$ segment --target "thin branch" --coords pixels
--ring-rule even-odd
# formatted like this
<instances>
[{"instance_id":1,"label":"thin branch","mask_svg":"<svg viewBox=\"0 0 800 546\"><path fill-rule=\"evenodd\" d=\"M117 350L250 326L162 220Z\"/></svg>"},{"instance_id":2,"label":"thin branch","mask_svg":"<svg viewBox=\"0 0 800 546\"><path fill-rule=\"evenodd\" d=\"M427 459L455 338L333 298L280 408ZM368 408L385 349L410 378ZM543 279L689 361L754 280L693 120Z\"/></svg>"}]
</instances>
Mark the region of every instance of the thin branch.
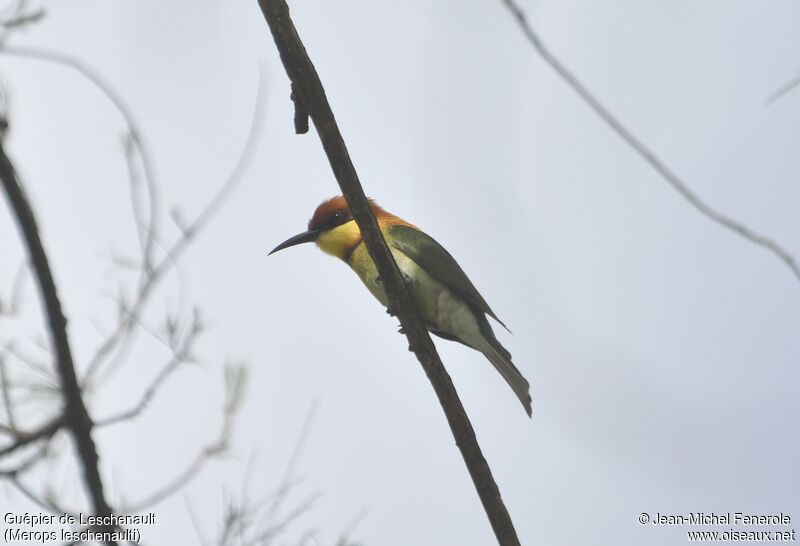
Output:
<instances>
[{"instance_id":1,"label":"thin branch","mask_svg":"<svg viewBox=\"0 0 800 546\"><path fill-rule=\"evenodd\" d=\"M362 509L353 519L349 524L342 532L338 540L337 541L336 546L353 546L351 543L349 538L350 536L365 517L367 513L367 509Z\"/></svg>"},{"instance_id":2,"label":"thin branch","mask_svg":"<svg viewBox=\"0 0 800 546\"><path fill-rule=\"evenodd\" d=\"M529 42L546 63L578 94L599 117L604 121L675 190L696 209L710 220L732 231L752 243L768 250L783 262L800 281L800 265L792 254L774 240L758 233L742 223L718 211L704 201L676 174L606 108L593 94L545 45L529 23L524 13L514 0L502 0L517 21Z\"/></svg>"},{"instance_id":3,"label":"thin branch","mask_svg":"<svg viewBox=\"0 0 800 546\"><path fill-rule=\"evenodd\" d=\"M284 483L275 490L255 501L250 501L248 488L252 483L251 476L253 465L253 458L251 458L244 475L238 500L230 499L226 501L222 525L222 529L214 543L218 546L227 546L234 541L239 546L252 542L252 538L245 538L255 533L263 533L263 529L274 529L282 523L274 524L272 519L263 513L267 511L266 504L272 505L277 497L288 497L289 493L299 485L299 479ZM259 521L263 524L253 531Z\"/></svg>"},{"instance_id":4,"label":"thin branch","mask_svg":"<svg viewBox=\"0 0 800 546\"><path fill-rule=\"evenodd\" d=\"M310 496L304 501L297 506L279 521L278 523L270 525L265 529L259 532L256 536L245 542L245 546L250 546L269 545L270 541L285 532L289 525L310 510L321 495L317 494Z\"/></svg>"},{"instance_id":5,"label":"thin branch","mask_svg":"<svg viewBox=\"0 0 800 546\"><path fill-rule=\"evenodd\" d=\"M13 32L40 22L45 17L45 10L41 8L32 10L28 10L28 0L18 0L15 5L8 10L12 12L8 17L4 15L0 21L0 27L3 27L0 31L0 44L7 41Z\"/></svg>"},{"instance_id":6,"label":"thin branch","mask_svg":"<svg viewBox=\"0 0 800 546\"><path fill-rule=\"evenodd\" d=\"M265 103L263 91L263 77L260 77L251 123L244 147L236 163L227 180L193 221L183 229L180 237L166 253L165 257L153 266L149 274L141 284L130 309L125 310L116 327L95 352L88 365L85 381L90 379L104 360L127 335L136 323L153 290L168 270L178 259L198 235L211 221L244 178L244 173L252 158L261 128Z\"/></svg>"},{"instance_id":7,"label":"thin branch","mask_svg":"<svg viewBox=\"0 0 800 546\"><path fill-rule=\"evenodd\" d=\"M53 375L48 362L41 360L29 353L24 352L18 346L16 341L13 340L0 346L0 350L13 357L21 363L28 367L32 371L42 378L47 379L52 379Z\"/></svg>"},{"instance_id":8,"label":"thin branch","mask_svg":"<svg viewBox=\"0 0 800 546\"><path fill-rule=\"evenodd\" d=\"M26 261L23 261L18 268L14 276L11 287L10 293L7 304L3 303L0 307L0 315L8 315L12 316L17 314L21 305L24 289L24 283L28 269L28 265Z\"/></svg>"},{"instance_id":9,"label":"thin branch","mask_svg":"<svg viewBox=\"0 0 800 546\"><path fill-rule=\"evenodd\" d=\"M276 522L263 518L260 512L263 507L263 502L252 505L244 503L239 505L231 504L227 506L222 531L216 541L217 546L231 546L235 544L242 546L269 546L273 540L283 534L292 523L310 510L321 495L317 493L309 496ZM285 494L277 491L275 495L281 496ZM258 521L263 523L255 529Z\"/></svg>"},{"instance_id":10,"label":"thin branch","mask_svg":"<svg viewBox=\"0 0 800 546\"><path fill-rule=\"evenodd\" d=\"M25 459L12 468L0 469L0 477L7 479L12 477L16 477L33 467L39 462L45 459L49 453L49 448L48 444L43 444L40 448L26 459Z\"/></svg>"},{"instance_id":11,"label":"thin branch","mask_svg":"<svg viewBox=\"0 0 800 546\"><path fill-rule=\"evenodd\" d=\"M420 318L399 270L382 236L361 185L327 99L321 82L290 17L286 0L259 0L259 4L273 37L296 96L313 121L334 174L366 244L369 254L375 263L389 301L389 307L397 316L408 339L410 349L415 353L438 397L498 541L503 546L520 546L513 524L475 436L472 426L448 374L423 323Z\"/></svg>"},{"instance_id":12,"label":"thin branch","mask_svg":"<svg viewBox=\"0 0 800 546\"><path fill-rule=\"evenodd\" d=\"M296 546L319 546L318 530L313 528L308 530L300 537L296 543ZM336 546L342 546L337 540ZM357 546L355 545L348 545L351 546Z\"/></svg>"},{"instance_id":13,"label":"thin branch","mask_svg":"<svg viewBox=\"0 0 800 546\"><path fill-rule=\"evenodd\" d=\"M16 172L4 149L2 139L0 137L0 174L5 192L21 233L25 241L30 261L38 283L56 357L56 367L59 375L64 403L64 419L74 438L83 471L84 482L89 492L95 515L107 515L111 513L111 509L105 497L98 465L98 454L92 435L92 422L84 404L76 373L66 329L66 319L63 313L55 284L33 211L17 179Z\"/></svg>"},{"instance_id":14,"label":"thin branch","mask_svg":"<svg viewBox=\"0 0 800 546\"><path fill-rule=\"evenodd\" d=\"M5 30L15 29L39 22L45 17L45 10L41 8L35 11L19 15L5 20L0 23ZM3 36L0 40L5 40Z\"/></svg>"},{"instance_id":15,"label":"thin branch","mask_svg":"<svg viewBox=\"0 0 800 546\"><path fill-rule=\"evenodd\" d=\"M207 542L202 535L201 530L199 524L199 519L190 503L189 498L184 491L183 496L184 503L187 513L192 524L193 529L198 540L198 544L205 546Z\"/></svg>"},{"instance_id":16,"label":"thin branch","mask_svg":"<svg viewBox=\"0 0 800 546\"><path fill-rule=\"evenodd\" d=\"M220 455L227 449L233 430L234 420L242 401L244 388L246 381L246 369L242 366L227 366L225 372L225 385L226 391L221 428L217 438L202 448L191 463L171 481L146 497L123 508L122 513L134 513L143 511L183 489L201 470L212 457Z\"/></svg>"},{"instance_id":17,"label":"thin branch","mask_svg":"<svg viewBox=\"0 0 800 546\"><path fill-rule=\"evenodd\" d=\"M99 419L95 422L97 427L104 427L113 424L134 419L140 415L146 408L155 396L157 392L173 372L183 363L190 360L190 350L196 338L200 331L200 325L192 327L179 346L174 348L173 355L167 363L154 378L142 394L138 401L134 406L127 410L118 414L103 419Z\"/></svg>"},{"instance_id":18,"label":"thin branch","mask_svg":"<svg viewBox=\"0 0 800 546\"><path fill-rule=\"evenodd\" d=\"M8 477L8 481L13 485L29 500L44 509L56 515L61 515L65 513L69 513L56 504L53 499L47 497L43 498L35 493L23 483L22 483L17 475L12 475Z\"/></svg>"},{"instance_id":19,"label":"thin branch","mask_svg":"<svg viewBox=\"0 0 800 546\"><path fill-rule=\"evenodd\" d=\"M158 197L157 186L153 180L148 177L146 185L149 197L149 210L145 212L139 198L141 182L141 177L136 166L137 139L133 133L129 132L123 138L123 144L128 172L132 208L138 237L140 241L142 260L140 279L140 284L144 282L152 268L154 244L157 238L158 220ZM145 174L148 172L145 166Z\"/></svg>"},{"instance_id":20,"label":"thin branch","mask_svg":"<svg viewBox=\"0 0 800 546\"><path fill-rule=\"evenodd\" d=\"M146 232L153 235L158 232L158 196L154 163L147 144L137 123L134 115L124 99L102 75L80 60L64 53L33 47L1 45L0 54L32 59L43 61L67 67L75 70L98 88L110 101L122 116L128 128L128 133L131 145L137 150L143 166L143 172L148 191L150 201L149 205L150 209L149 224ZM149 264L152 252L152 242L149 236L143 250L145 264Z\"/></svg>"},{"instance_id":21,"label":"thin branch","mask_svg":"<svg viewBox=\"0 0 800 546\"><path fill-rule=\"evenodd\" d=\"M791 79L791 80L780 87L768 96L765 100L765 105L769 106L788 93L800 85L800 73L795 78Z\"/></svg>"},{"instance_id":22,"label":"thin branch","mask_svg":"<svg viewBox=\"0 0 800 546\"><path fill-rule=\"evenodd\" d=\"M142 162L144 178L149 196L149 224L146 228L142 225L143 215L137 205L138 201L134 198L134 214L137 226L137 233L141 239L143 264L140 280L140 292L148 277L151 268L154 242L158 229L158 207L159 199L155 175L154 162L134 116L124 99L103 76L78 59L62 53L38 48L11 46L1 46L0 54L4 54L48 62L74 69L98 88L110 101L123 117L128 128L128 146L126 156L130 160L131 150L135 148ZM116 340L98 360L107 355L116 345Z\"/></svg>"},{"instance_id":23,"label":"thin branch","mask_svg":"<svg viewBox=\"0 0 800 546\"><path fill-rule=\"evenodd\" d=\"M44 425L32 432L24 432L17 430L15 436L15 440L10 444L0 448L0 457L4 457L39 440L45 439L49 439L57 433L65 423L64 418L57 418Z\"/></svg>"},{"instance_id":24,"label":"thin branch","mask_svg":"<svg viewBox=\"0 0 800 546\"><path fill-rule=\"evenodd\" d=\"M105 418L97 419L96 424L97 427L103 427L134 419L140 415L147 407L154 397L158 390L164 383L169 376L185 361L174 355L156 376L141 396L138 402L131 408L122 412Z\"/></svg>"},{"instance_id":25,"label":"thin branch","mask_svg":"<svg viewBox=\"0 0 800 546\"><path fill-rule=\"evenodd\" d=\"M16 424L15 413L10 392L10 382L7 373L5 358L0 353L0 391L2 394L5 411L8 420L9 430L16 434L18 430Z\"/></svg>"},{"instance_id":26,"label":"thin branch","mask_svg":"<svg viewBox=\"0 0 800 546\"><path fill-rule=\"evenodd\" d=\"M304 449L316 416L318 405L318 401L314 398L305 418L299 435L293 447L287 466L281 479L277 494L274 496L266 517L268 525L272 524L274 518L286 496L286 493L291 486L293 476L297 465Z\"/></svg>"}]
</instances>

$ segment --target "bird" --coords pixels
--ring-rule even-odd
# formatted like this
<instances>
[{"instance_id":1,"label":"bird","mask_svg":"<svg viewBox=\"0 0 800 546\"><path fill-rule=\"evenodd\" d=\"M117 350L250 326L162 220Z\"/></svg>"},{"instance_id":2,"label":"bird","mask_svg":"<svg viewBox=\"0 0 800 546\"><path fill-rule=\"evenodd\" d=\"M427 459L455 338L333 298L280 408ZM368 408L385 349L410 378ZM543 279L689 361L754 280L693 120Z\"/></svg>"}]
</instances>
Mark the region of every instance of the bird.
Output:
<instances>
[{"instance_id":1,"label":"bird","mask_svg":"<svg viewBox=\"0 0 800 546\"><path fill-rule=\"evenodd\" d=\"M511 355L498 340L487 318L491 317L507 330L505 324L499 319L449 252L433 238L414 225L380 207L373 199L369 199L369 205L384 238L402 274L420 316L429 332L441 338L463 344L482 353L494 366L515 393L530 418L532 413L529 383L512 361ZM352 269L375 298L392 314L377 268L367 250L359 229L343 196L339 195L322 202L316 209L308 223L307 230L286 240L274 248L269 255L296 245L313 242L324 252L342 260Z\"/></svg>"}]
</instances>

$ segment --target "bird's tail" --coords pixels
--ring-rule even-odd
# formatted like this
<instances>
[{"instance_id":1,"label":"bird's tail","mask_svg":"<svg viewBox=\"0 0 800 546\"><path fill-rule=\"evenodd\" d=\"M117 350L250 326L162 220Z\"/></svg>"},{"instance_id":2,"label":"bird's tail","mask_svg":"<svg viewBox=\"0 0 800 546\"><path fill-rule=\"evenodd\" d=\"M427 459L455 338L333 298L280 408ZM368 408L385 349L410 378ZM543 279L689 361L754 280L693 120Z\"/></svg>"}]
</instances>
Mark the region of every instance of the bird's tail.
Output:
<instances>
[{"instance_id":1,"label":"bird's tail","mask_svg":"<svg viewBox=\"0 0 800 546\"><path fill-rule=\"evenodd\" d=\"M510 353L498 342L494 339L494 343L490 343L488 348L482 352L503 377L515 393L525 409L530 418L532 415L532 403L530 393L530 384L512 362Z\"/></svg>"}]
</instances>

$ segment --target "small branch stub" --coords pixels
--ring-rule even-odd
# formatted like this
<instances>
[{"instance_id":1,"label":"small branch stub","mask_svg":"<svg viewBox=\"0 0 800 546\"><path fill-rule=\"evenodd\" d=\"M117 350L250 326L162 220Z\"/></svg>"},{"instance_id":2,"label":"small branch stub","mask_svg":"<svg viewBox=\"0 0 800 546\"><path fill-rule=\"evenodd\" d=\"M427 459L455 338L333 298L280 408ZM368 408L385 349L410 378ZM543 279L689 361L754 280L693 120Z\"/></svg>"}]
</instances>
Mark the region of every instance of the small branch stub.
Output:
<instances>
[{"instance_id":1,"label":"small branch stub","mask_svg":"<svg viewBox=\"0 0 800 546\"><path fill-rule=\"evenodd\" d=\"M309 114L299 97L294 82L291 86L292 91L290 97L294 104L295 109L294 116L294 125L296 134L305 134L309 132Z\"/></svg>"}]
</instances>

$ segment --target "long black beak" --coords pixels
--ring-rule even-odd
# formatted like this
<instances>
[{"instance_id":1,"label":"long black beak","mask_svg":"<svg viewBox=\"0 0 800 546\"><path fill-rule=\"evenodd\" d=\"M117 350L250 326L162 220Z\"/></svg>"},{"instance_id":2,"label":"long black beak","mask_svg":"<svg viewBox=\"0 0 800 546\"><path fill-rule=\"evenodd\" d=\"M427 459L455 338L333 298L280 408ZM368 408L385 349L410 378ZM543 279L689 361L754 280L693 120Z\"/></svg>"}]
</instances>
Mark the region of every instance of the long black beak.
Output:
<instances>
[{"instance_id":1,"label":"long black beak","mask_svg":"<svg viewBox=\"0 0 800 546\"><path fill-rule=\"evenodd\" d=\"M309 230L292 237L275 247L268 255L270 255L280 250L303 243L312 242L316 241L321 231L322 230Z\"/></svg>"}]
</instances>

